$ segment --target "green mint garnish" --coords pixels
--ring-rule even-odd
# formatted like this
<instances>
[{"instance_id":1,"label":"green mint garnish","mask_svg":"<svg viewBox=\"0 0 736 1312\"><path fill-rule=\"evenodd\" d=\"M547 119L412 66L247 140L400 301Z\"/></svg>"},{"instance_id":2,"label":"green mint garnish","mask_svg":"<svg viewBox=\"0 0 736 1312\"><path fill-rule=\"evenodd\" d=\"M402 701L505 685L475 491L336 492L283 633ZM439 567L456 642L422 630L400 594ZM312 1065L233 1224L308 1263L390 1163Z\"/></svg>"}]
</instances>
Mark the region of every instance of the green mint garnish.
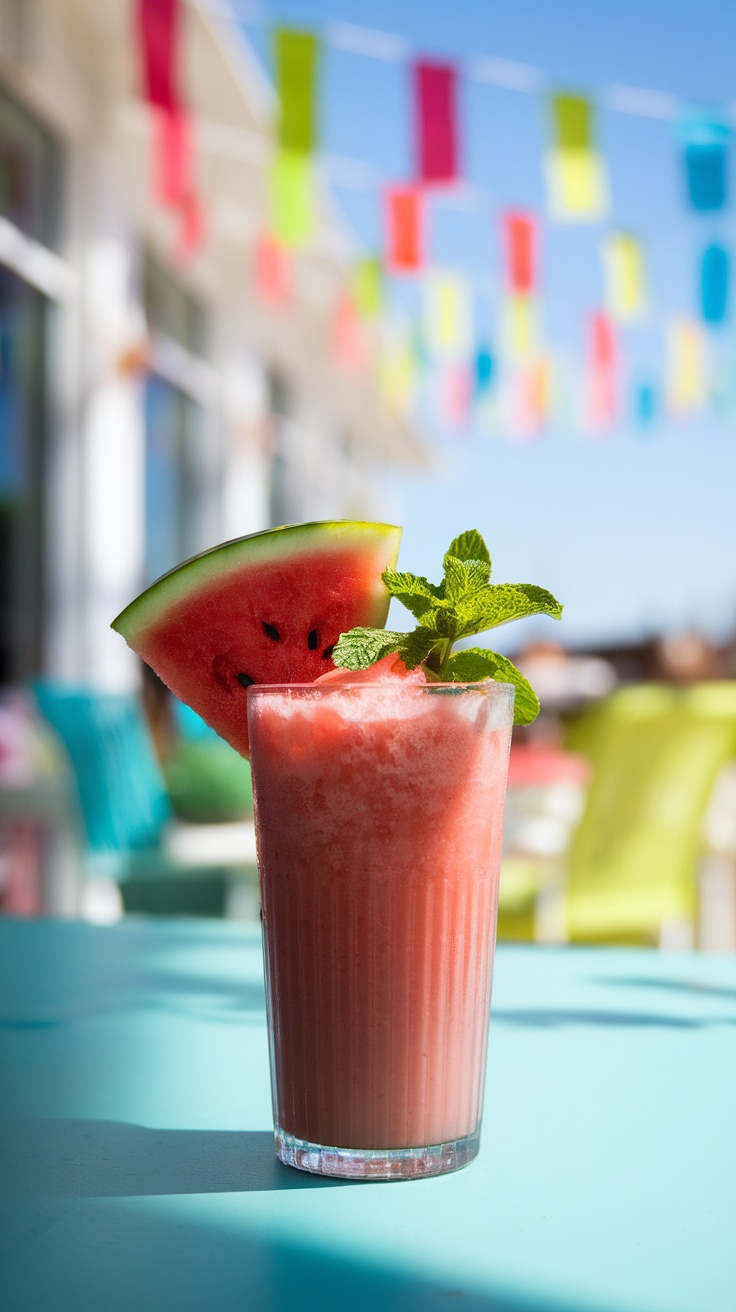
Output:
<instances>
[{"instance_id":1,"label":"green mint garnish","mask_svg":"<svg viewBox=\"0 0 736 1312\"><path fill-rule=\"evenodd\" d=\"M515 724L530 724L539 713L539 702L530 684L509 659L488 649L474 647L452 652L454 642L523 617L545 613L558 620L563 612L560 603L545 589L529 584L490 584L491 559L483 538L476 530L468 530L453 540L444 558L444 578L439 586L420 576L387 568L381 576L386 587L418 621L417 628L408 633L369 628L355 628L341 635L332 655L336 665L352 670L366 669L390 653L397 653L409 670L421 664L429 677L444 682L475 682L490 678L515 685Z\"/></svg>"}]
</instances>

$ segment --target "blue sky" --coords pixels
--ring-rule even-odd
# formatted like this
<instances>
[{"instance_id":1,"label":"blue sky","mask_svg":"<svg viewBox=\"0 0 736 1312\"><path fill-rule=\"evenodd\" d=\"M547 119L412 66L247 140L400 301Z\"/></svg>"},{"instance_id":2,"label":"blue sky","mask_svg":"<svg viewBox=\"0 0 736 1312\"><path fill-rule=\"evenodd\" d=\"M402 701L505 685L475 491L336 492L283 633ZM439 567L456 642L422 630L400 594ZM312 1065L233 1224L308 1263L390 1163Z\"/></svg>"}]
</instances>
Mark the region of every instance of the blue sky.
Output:
<instances>
[{"instance_id":1,"label":"blue sky","mask_svg":"<svg viewBox=\"0 0 736 1312\"><path fill-rule=\"evenodd\" d=\"M524 446L475 432L442 433L425 403L421 416L435 458L429 474L386 479L386 508L405 525L402 565L436 575L445 545L458 530L476 525L489 541L497 580L531 581L550 587L567 606L562 623L528 622L507 636L510 647L525 636L550 634L572 645L638 637L693 625L721 634L736 627L736 555L732 525L736 482L736 415L703 416L676 424L663 419L645 433L623 422L605 439L592 440L560 426L540 440ZM599 140L610 170L613 204L607 223L569 226L546 222L541 163L547 132L543 98L464 81L461 90L464 173L487 196L482 212L467 212L449 202L434 204L430 237L432 262L464 270L476 288L478 331L482 337L496 333L499 262L496 212L510 205L530 207L542 218L543 334L555 351L580 356L585 316L601 302L600 240L611 228L633 230L645 245L652 311L643 324L626 330L623 344L632 377L662 374L663 324L669 315L698 312L698 257L712 239L735 250L733 208L711 216L692 214L685 205L682 173L671 123L599 111ZM605 85L622 84L674 93L685 104L727 104L736 100L736 4L722 0L622 0L614 6L593 0L521 0L492 4L474 0L432 5L411 0L288 0L259 8L265 19L315 29L338 20L398 34L418 53L467 59L479 53L537 65L551 87L597 94ZM324 151L371 162L388 182L412 177L412 142L409 85L406 67L327 49L321 91L321 132ZM380 245L380 210L376 195L339 189L338 200L360 244L369 252ZM736 375L736 346L729 326L713 341L731 373ZM265 27L247 25L245 30L266 63L270 59ZM395 290L398 303L418 306L418 287ZM730 190L736 204L733 148Z\"/></svg>"}]
</instances>

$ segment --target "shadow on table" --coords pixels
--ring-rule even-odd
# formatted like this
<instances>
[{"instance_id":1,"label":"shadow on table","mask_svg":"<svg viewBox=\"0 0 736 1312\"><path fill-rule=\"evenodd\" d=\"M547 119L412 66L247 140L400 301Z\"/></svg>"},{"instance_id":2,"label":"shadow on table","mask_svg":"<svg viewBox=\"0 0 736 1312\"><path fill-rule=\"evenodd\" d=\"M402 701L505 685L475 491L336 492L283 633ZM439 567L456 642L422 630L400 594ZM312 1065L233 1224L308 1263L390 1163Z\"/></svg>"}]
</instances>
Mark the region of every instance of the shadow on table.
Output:
<instances>
[{"instance_id":1,"label":"shadow on table","mask_svg":"<svg viewBox=\"0 0 736 1312\"><path fill-rule=\"evenodd\" d=\"M203 1131L156 1129L112 1121L71 1119L5 1122L0 1133L0 1189L4 1194L78 1197L116 1197L273 1191L298 1188L337 1187L352 1183L312 1175L284 1166L275 1156L272 1131Z\"/></svg>"},{"instance_id":2,"label":"shadow on table","mask_svg":"<svg viewBox=\"0 0 736 1312\"><path fill-rule=\"evenodd\" d=\"M736 1001L736 988L694 979L689 980L672 978L637 976L633 977L619 976L612 976L603 978L596 977L595 982L614 986L618 988L623 987L641 988L695 995L697 997L713 997Z\"/></svg>"},{"instance_id":3,"label":"shadow on table","mask_svg":"<svg viewBox=\"0 0 736 1312\"><path fill-rule=\"evenodd\" d=\"M497 1008L491 1012L492 1025L502 1024L530 1028L552 1028L576 1025L604 1027L661 1028L683 1030L701 1029L713 1025L736 1025L736 1017L723 1016L701 1017L674 1016L658 1013L615 1011L603 1009L543 1008L508 1009Z\"/></svg>"},{"instance_id":4,"label":"shadow on table","mask_svg":"<svg viewBox=\"0 0 736 1312\"><path fill-rule=\"evenodd\" d=\"M448 1276L394 1269L379 1249L370 1258L346 1256L327 1229L319 1246L258 1232L249 1213L204 1211L200 1219L179 1210L163 1213L162 1204L146 1200L80 1200L71 1208L67 1200L35 1199L16 1205L0 1226L0 1250L7 1250L0 1272L3 1312L94 1312L211 1312L376 1312L438 1312L458 1306L465 1312L570 1312L570 1305L545 1296L526 1297L502 1290L479 1291L463 1279L462 1266ZM586 1312L576 1300L574 1312Z\"/></svg>"}]
</instances>

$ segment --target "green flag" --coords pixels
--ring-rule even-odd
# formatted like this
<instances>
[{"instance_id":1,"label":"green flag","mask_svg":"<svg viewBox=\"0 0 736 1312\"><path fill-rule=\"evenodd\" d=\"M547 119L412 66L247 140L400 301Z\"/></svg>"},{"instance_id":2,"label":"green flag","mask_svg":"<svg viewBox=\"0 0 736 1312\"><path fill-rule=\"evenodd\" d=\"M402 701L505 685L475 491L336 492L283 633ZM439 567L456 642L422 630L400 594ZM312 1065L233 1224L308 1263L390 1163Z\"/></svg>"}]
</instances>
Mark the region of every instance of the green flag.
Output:
<instances>
[{"instance_id":1,"label":"green flag","mask_svg":"<svg viewBox=\"0 0 736 1312\"><path fill-rule=\"evenodd\" d=\"M305 245L314 234L316 223L316 202L314 177L311 160L307 156L293 152L279 152L271 164L270 192L273 235L286 247L293 248Z\"/></svg>"},{"instance_id":2,"label":"green flag","mask_svg":"<svg viewBox=\"0 0 736 1312\"><path fill-rule=\"evenodd\" d=\"M319 46L317 37L308 32L280 28L275 30L275 46L277 85L280 103L279 144L283 150L309 154L314 149L316 142L315 86Z\"/></svg>"},{"instance_id":3,"label":"green flag","mask_svg":"<svg viewBox=\"0 0 736 1312\"><path fill-rule=\"evenodd\" d=\"M581 96L563 93L552 95L551 104L555 133L555 146L561 151L588 151L593 149L591 104L588 99Z\"/></svg>"}]
</instances>

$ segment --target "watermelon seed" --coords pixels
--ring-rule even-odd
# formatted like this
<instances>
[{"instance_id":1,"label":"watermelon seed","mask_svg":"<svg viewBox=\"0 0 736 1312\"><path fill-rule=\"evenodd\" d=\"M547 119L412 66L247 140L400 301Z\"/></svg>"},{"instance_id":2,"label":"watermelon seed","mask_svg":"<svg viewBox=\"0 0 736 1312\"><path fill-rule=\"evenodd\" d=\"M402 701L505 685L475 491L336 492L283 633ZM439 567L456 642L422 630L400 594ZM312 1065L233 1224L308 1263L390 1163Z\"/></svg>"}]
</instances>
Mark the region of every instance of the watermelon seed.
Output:
<instances>
[{"instance_id":1,"label":"watermelon seed","mask_svg":"<svg viewBox=\"0 0 736 1312\"><path fill-rule=\"evenodd\" d=\"M280 641L281 637L279 630L274 626L264 621L263 620L262 626L267 635L274 641Z\"/></svg>"},{"instance_id":2,"label":"watermelon seed","mask_svg":"<svg viewBox=\"0 0 736 1312\"><path fill-rule=\"evenodd\" d=\"M238 682L242 687L247 688L255 684L255 679L246 673L238 673L236 677Z\"/></svg>"},{"instance_id":3,"label":"watermelon seed","mask_svg":"<svg viewBox=\"0 0 736 1312\"><path fill-rule=\"evenodd\" d=\"M335 644L331 644L325 648L322 654L322 659L330 659L332 655L334 648Z\"/></svg>"},{"instance_id":4,"label":"watermelon seed","mask_svg":"<svg viewBox=\"0 0 736 1312\"><path fill-rule=\"evenodd\" d=\"M315 628L309 632L308 638L308 648L315 651L319 644L318 634Z\"/></svg>"}]
</instances>

